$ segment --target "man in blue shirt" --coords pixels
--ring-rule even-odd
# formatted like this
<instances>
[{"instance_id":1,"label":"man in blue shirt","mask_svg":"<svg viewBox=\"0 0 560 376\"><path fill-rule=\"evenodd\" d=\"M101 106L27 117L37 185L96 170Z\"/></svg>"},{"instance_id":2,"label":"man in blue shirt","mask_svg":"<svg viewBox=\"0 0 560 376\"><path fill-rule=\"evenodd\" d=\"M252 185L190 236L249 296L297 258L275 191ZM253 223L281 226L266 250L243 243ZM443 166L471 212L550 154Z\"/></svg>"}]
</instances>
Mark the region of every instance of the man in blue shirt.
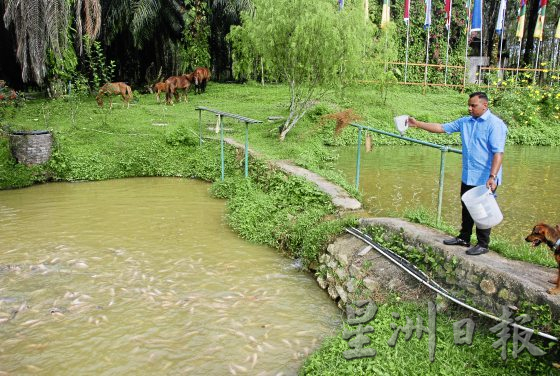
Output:
<instances>
[{"instance_id":1,"label":"man in blue shirt","mask_svg":"<svg viewBox=\"0 0 560 376\"><path fill-rule=\"evenodd\" d=\"M470 115L446 124L430 123L419 121L412 117L408 119L408 126L420 128L433 133L445 133L449 134L460 131L462 144L462 173L461 196L470 189L483 184L494 192L502 179L502 163L507 131L507 127L503 121L488 110L488 96L482 92L476 92L469 95L468 108ZM443 241L445 245L459 245L469 247L474 222L464 203L462 203L462 224L459 236ZM465 252L470 255L479 255L488 252L491 229L481 229L477 228L476 233L478 244Z\"/></svg>"}]
</instances>

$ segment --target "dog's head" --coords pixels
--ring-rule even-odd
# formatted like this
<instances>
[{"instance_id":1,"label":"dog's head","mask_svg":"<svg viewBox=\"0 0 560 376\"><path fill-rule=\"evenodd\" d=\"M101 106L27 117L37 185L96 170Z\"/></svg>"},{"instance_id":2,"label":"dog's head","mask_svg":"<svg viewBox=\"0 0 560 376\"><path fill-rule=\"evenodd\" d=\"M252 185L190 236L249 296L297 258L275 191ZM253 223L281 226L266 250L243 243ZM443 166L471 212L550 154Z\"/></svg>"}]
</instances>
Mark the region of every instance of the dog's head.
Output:
<instances>
[{"instance_id":1,"label":"dog's head","mask_svg":"<svg viewBox=\"0 0 560 376\"><path fill-rule=\"evenodd\" d=\"M552 239L557 231L555 231L559 229L553 227L543 223L539 223L534 227L532 231L524 240L531 243L534 247L538 246L542 243L547 243L548 240L554 242L558 239Z\"/></svg>"}]
</instances>

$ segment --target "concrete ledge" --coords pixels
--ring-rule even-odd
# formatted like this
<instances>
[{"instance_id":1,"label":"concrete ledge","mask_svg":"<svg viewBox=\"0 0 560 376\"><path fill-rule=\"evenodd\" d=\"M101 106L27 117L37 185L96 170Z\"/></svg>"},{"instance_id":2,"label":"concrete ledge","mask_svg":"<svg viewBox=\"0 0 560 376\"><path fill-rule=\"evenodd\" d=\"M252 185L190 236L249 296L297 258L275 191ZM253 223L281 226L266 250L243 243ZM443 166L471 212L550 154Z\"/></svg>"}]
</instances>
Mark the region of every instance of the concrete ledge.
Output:
<instances>
[{"instance_id":1,"label":"concrete ledge","mask_svg":"<svg viewBox=\"0 0 560 376\"><path fill-rule=\"evenodd\" d=\"M560 319L560 295L549 295L546 291L552 285L546 281L556 276L556 269L543 267L519 261L508 260L493 252L478 256L466 256L464 247L442 245L442 240L448 236L442 232L399 219L389 218L369 218L360 220L362 226L381 226L388 237L401 233L405 244L421 252L429 250L438 255L438 265L442 268L437 272L432 272L434 279L457 298L480 309L501 317L503 305L515 311L525 302L535 305L545 305L549 307L554 321ZM390 294L396 293L404 300L416 300L420 297L433 292L361 240L349 234L343 234L328 246L326 252L319 257L316 273L318 283L343 310L348 303L364 299L373 299L380 302ZM444 305L450 304L447 300Z\"/></svg>"},{"instance_id":2,"label":"concrete ledge","mask_svg":"<svg viewBox=\"0 0 560 376\"><path fill-rule=\"evenodd\" d=\"M499 315L501 305L517 306L525 300L539 305L544 304L548 305L555 318L560 317L560 295L551 295L547 293L547 289L553 286L547 281L557 276L557 269L544 267L524 262L507 259L492 251L478 256L469 256L465 254L465 248L458 246L446 246L442 244L442 240L449 237L447 234L436 230L395 218L376 218L372 219L362 219L359 223L363 226L382 226L392 233L401 232L408 243L422 247L429 247L441 253L448 259L455 256L459 261L456 273L457 282L441 281L444 285L456 290L458 288L468 290L470 298ZM471 286L475 289L466 289Z\"/></svg>"}]
</instances>

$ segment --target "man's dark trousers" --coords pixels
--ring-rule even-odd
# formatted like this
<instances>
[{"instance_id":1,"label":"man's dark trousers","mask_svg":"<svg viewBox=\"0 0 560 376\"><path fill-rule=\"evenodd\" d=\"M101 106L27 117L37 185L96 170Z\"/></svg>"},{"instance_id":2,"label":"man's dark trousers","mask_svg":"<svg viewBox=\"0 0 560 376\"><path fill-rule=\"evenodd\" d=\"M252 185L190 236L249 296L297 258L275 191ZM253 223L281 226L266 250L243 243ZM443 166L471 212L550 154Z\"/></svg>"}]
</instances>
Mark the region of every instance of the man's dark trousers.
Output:
<instances>
[{"instance_id":1,"label":"man's dark trousers","mask_svg":"<svg viewBox=\"0 0 560 376\"><path fill-rule=\"evenodd\" d=\"M474 225L474 221L465 205L461 199L462 207L462 222L461 229L459 237L469 243L472 234L472 230ZM482 229L476 228L476 234L478 242L478 245L484 248L488 248L490 239L491 228L487 229ZM461 197L466 192L477 186L468 185L462 182L461 185Z\"/></svg>"}]
</instances>

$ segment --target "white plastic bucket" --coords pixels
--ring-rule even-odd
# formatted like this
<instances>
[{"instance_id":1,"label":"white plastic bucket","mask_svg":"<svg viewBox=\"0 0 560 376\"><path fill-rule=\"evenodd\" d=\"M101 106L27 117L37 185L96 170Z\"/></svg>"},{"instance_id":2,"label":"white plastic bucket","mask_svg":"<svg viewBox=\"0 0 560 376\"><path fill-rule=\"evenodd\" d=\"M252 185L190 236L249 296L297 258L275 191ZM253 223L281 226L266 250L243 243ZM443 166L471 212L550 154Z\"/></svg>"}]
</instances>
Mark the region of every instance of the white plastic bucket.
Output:
<instances>
[{"instance_id":1,"label":"white plastic bucket","mask_svg":"<svg viewBox=\"0 0 560 376\"><path fill-rule=\"evenodd\" d=\"M394 120L396 128L402 136L406 131L408 128L408 120L409 116L407 115L402 115L394 117Z\"/></svg>"},{"instance_id":2,"label":"white plastic bucket","mask_svg":"<svg viewBox=\"0 0 560 376\"><path fill-rule=\"evenodd\" d=\"M491 190L484 185L482 185L471 189L462 195L462 200L467 208L476 225L477 228L482 229L488 229L493 227L500 223L503 219L503 216L495 198Z\"/></svg>"}]
</instances>

